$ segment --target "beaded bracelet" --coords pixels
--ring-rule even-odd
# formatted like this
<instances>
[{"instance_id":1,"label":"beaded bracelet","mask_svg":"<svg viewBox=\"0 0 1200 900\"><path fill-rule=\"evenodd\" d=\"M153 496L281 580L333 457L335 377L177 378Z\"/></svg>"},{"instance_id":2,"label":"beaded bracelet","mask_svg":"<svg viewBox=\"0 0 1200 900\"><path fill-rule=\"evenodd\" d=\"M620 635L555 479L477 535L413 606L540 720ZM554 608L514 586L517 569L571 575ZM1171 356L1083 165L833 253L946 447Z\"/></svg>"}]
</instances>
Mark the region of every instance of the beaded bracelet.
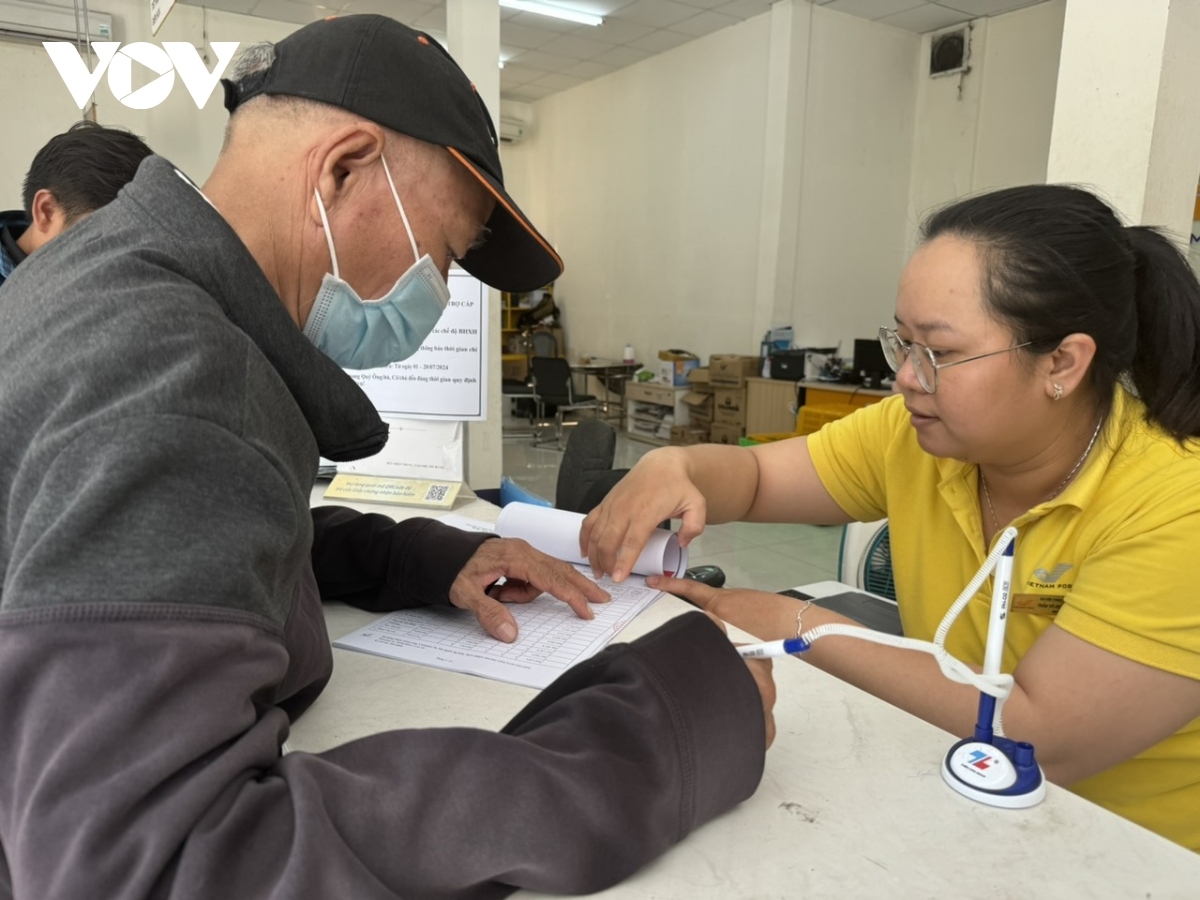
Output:
<instances>
[{"instance_id":1,"label":"beaded bracelet","mask_svg":"<svg viewBox=\"0 0 1200 900\"><path fill-rule=\"evenodd\" d=\"M813 599L808 599L797 613L796 620L796 637L800 637L802 628L802 617L807 610L813 605Z\"/></svg>"}]
</instances>

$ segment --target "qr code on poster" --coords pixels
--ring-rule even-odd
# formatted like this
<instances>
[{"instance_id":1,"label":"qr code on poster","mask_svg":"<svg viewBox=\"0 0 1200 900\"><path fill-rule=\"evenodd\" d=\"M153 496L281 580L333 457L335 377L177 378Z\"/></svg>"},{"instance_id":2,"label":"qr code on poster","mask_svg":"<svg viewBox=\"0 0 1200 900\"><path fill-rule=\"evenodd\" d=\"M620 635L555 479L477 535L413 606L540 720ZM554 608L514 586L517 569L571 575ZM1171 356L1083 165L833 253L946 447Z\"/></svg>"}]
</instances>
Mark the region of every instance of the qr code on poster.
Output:
<instances>
[{"instance_id":1,"label":"qr code on poster","mask_svg":"<svg viewBox=\"0 0 1200 900\"><path fill-rule=\"evenodd\" d=\"M445 500L450 486L446 484L433 484L428 488L423 502L441 502Z\"/></svg>"}]
</instances>

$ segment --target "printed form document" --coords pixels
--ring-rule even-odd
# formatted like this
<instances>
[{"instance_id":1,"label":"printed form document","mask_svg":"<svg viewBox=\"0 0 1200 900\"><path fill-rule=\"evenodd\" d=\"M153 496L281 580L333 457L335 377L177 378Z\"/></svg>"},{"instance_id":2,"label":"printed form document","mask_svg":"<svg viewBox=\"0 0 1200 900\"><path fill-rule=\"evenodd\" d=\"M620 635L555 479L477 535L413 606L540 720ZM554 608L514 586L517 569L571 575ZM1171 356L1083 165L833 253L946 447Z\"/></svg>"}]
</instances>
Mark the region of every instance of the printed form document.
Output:
<instances>
[{"instance_id":1,"label":"printed form document","mask_svg":"<svg viewBox=\"0 0 1200 900\"><path fill-rule=\"evenodd\" d=\"M647 586L643 577L633 574L618 585L606 577L597 581L612 597L609 603L591 605L596 618L583 621L564 603L544 594L527 604L507 604L518 626L518 639L509 645L488 636L471 612L451 607L428 607L396 611L332 643L338 647L541 689L547 686L570 667L593 656L609 643L632 619L663 593ZM492 531L490 525L452 515L441 518L444 523L471 530ZM585 566L575 566L587 578L593 577Z\"/></svg>"}]
</instances>

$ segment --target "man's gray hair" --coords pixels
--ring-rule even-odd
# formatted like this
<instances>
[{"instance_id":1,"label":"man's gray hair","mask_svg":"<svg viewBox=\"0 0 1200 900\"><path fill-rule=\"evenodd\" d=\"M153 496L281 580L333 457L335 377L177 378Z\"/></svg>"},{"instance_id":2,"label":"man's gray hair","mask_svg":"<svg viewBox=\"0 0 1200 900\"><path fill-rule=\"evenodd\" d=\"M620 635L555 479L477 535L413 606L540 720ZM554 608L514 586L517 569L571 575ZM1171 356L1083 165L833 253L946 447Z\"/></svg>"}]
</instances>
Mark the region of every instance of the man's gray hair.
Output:
<instances>
[{"instance_id":1,"label":"man's gray hair","mask_svg":"<svg viewBox=\"0 0 1200 900\"><path fill-rule=\"evenodd\" d=\"M249 77L267 71L276 59L275 45L270 42L261 42L252 44L242 49L232 61L225 77L236 85L240 84Z\"/></svg>"},{"instance_id":2,"label":"man's gray hair","mask_svg":"<svg viewBox=\"0 0 1200 900\"><path fill-rule=\"evenodd\" d=\"M316 101L291 96L258 94L243 104L239 104L231 115L226 127L222 152L229 146L235 122L241 119L240 112L250 106L271 110L297 119L307 117L333 108ZM275 44L271 42L261 42L248 45L240 50L231 62L224 77L240 90L244 83L265 72L273 65L277 55Z\"/></svg>"}]
</instances>

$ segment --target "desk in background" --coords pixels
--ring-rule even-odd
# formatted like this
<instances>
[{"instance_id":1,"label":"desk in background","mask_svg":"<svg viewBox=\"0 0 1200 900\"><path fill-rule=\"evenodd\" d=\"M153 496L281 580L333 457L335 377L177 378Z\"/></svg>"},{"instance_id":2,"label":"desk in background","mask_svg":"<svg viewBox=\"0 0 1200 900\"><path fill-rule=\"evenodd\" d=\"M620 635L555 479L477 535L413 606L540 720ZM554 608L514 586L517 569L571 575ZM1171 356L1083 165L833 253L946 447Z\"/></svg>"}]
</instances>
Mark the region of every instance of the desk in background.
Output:
<instances>
[{"instance_id":1,"label":"desk in background","mask_svg":"<svg viewBox=\"0 0 1200 900\"><path fill-rule=\"evenodd\" d=\"M755 377L749 377L747 383L746 435L794 432L798 429L797 411L800 406L809 405L829 408L843 406L849 411L875 403L891 395L892 391L887 389L867 389L851 384L811 381L793 381Z\"/></svg>"},{"instance_id":2,"label":"desk in background","mask_svg":"<svg viewBox=\"0 0 1200 900\"><path fill-rule=\"evenodd\" d=\"M833 382L824 382L813 380L795 382L800 390L800 405L810 404L815 405L834 405L845 404L855 409L870 405L894 394L892 388L864 388L858 385Z\"/></svg>"},{"instance_id":3,"label":"desk in background","mask_svg":"<svg viewBox=\"0 0 1200 900\"><path fill-rule=\"evenodd\" d=\"M696 900L769 897L886 898L1138 897L1193 898L1200 880L1200 857L1051 784L1044 803L1025 811L988 809L953 793L942 781L938 767L955 737L796 659L775 660L777 734L758 792L734 810L703 827L624 883L594 896L616 900ZM336 649L333 679L315 704L293 727L288 742L292 750L317 752L384 729L467 725L497 730L536 694L531 689ZM657 602L624 630L622 640L634 638L692 607L668 595ZM335 603L325 607L330 636L337 638L379 617ZM499 510L464 491L453 512L492 521ZM407 507L360 507L400 518L429 513ZM312 494L316 506L324 485ZM732 628L734 639L750 639Z\"/></svg>"},{"instance_id":4,"label":"desk in background","mask_svg":"<svg viewBox=\"0 0 1200 900\"><path fill-rule=\"evenodd\" d=\"M597 394L607 418L608 410L617 409L617 429L623 431L625 419L625 388L635 372L642 367L638 362L627 362L596 357L586 357L569 363L573 374L582 374L584 379L583 389L578 393L589 393L589 380L594 378L599 387Z\"/></svg>"}]
</instances>

